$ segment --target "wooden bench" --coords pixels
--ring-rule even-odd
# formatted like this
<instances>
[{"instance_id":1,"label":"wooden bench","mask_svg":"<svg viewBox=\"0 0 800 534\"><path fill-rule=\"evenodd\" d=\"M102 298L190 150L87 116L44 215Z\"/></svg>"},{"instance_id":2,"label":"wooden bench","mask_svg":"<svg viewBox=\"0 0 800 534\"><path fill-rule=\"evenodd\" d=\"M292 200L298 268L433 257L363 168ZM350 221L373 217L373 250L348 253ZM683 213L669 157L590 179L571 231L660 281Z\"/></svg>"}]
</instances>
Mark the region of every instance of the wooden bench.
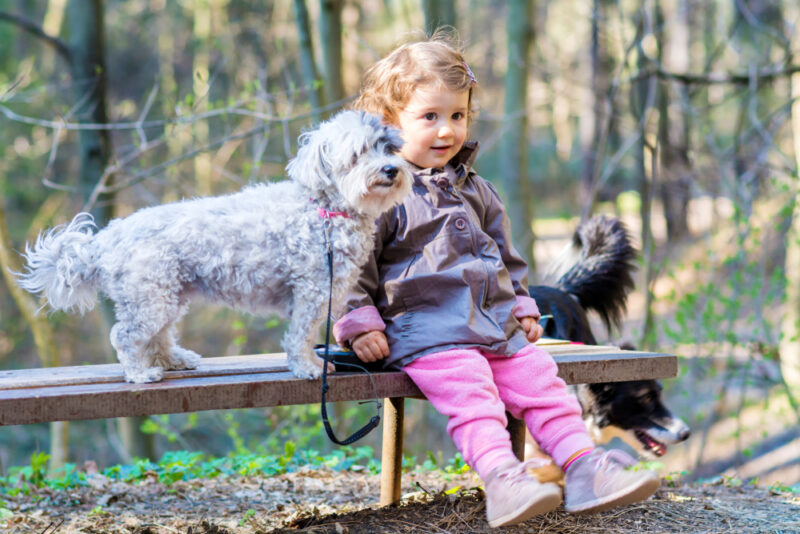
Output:
<instances>
[{"instance_id":1,"label":"wooden bench","mask_svg":"<svg viewBox=\"0 0 800 534\"><path fill-rule=\"evenodd\" d=\"M163 382L147 384L132 384L124 382L120 365L114 364L0 371L0 425L10 425L190 412L209 410L265 407L320 403L320 380L296 380L288 370L284 353L206 358L196 370L166 372ZM559 367L559 375L569 384L621 381L675 377L678 370L677 358L672 355L621 350L616 347L579 345L546 340L539 345L552 354ZM380 503L384 505L399 501L403 434L404 397L425 398L403 372L386 372L371 375L378 395L384 399L381 490ZM373 382L364 374L337 373L329 376L330 390L328 396L330 402L374 399ZM524 445L524 426L518 421L509 421L515 451L521 458Z\"/></svg>"}]
</instances>

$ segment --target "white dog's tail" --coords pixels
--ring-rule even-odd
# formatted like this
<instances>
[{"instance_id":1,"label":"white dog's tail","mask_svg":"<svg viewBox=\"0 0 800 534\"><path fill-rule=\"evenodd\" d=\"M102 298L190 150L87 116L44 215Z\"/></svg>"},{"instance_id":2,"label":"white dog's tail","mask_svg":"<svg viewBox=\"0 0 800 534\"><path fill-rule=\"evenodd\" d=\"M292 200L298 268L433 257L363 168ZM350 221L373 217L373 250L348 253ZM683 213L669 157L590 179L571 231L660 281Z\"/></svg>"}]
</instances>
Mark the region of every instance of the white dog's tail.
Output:
<instances>
[{"instance_id":1,"label":"white dog's tail","mask_svg":"<svg viewBox=\"0 0 800 534\"><path fill-rule=\"evenodd\" d=\"M76 308L82 313L93 308L96 300L95 270L90 257L88 246L93 236L92 229L95 225L91 213L79 213L69 224L58 226L40 235L32 248L26 244L24 257L27 262L26 273L16 273L20 287L32 293L43 294L51 307L58 310L71 310Z\"/></svg>"}]
</instances>

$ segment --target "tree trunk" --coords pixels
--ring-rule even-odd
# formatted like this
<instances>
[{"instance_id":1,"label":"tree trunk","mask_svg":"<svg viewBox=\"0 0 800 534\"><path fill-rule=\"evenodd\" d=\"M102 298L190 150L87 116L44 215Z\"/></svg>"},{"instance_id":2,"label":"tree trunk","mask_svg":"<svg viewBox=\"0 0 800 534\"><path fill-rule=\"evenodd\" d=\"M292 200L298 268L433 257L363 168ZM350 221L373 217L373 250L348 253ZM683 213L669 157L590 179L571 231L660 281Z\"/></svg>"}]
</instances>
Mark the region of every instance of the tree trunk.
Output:
<instances>
[{"instance_id":1,"label":"tree trunk","mask_svg":"<svg viewBox=\"0 0 800 534\"><path fill-rule=\"evenodd\" d=\"M645 267L643 271L644 277L642 287L645 294L645 300L643 326L639 344L643 349L649 346L653 324L651 308L653 297L650 285L653 273L653 257L654 243L652 231L652 204L656 155L655 150L656 139L648 139L648 116L653 104L656 86L654 77L644 77L632 86L632 109L639 128L639 137L636 153L636 170L639 180L642 255ZM646 71L648 60L642 48L642 37L650 32L650 23L643 8L639 15L640 19L637 24L636 46L637 50L637 65L640 72Z\"/></svg>"},{"instance_id":2,"label":"tree trunk","mask_svg":"<svg viewBox=\"0 0 800 534\"><path fill-rule=\"evenodd\" d=\"M709 72L713 65L719 53L716 49L721 49L726 47L716 47L715 30L715 24L719 17L717 4L714 2L705 2L702 4L703 18L702 37L704 56L703 60L704 64L703 72ZM721 193L721 178L712 178L707 188L712 197L711 227L714 228L718 227L720 222L720 216L716 201ZM706 110L698 120L703 121L709 120L710 110L712 106L709 105L711 100L708 86L698 89L704 91L705 102L698 108Z\"/></svg>"},{"instance_id":3,"label":"tree trunk","mask_svg":"<svg viewBox=\"0 0 800 534\"><path fill-rule=\"evenodd\" d=\"M507 210L511 223L515 248L528 263L530 272L535 272L535 260L533 252L532 213L530 198L531 189L528 176L527 139L527 105L529 62L529 52L533 39L533 2L529 0L512 0L508 5L507 29L508 33L508 50L507 71L505 79L504 132L500 147L502 180Z\"/></svg>"},{"instance_id":4,"label":"tree trunk","mask_svg":"<svg viewBox=\"0 0 800 534\"><path fill-rule=\"evenodd\" d=\"M210 57L212 13L211 0L199 0L193 3L193 35L194 39L192 72L193 86L193 106L195 111L202 108L201 102L207 102L210 79ZM207 196L212 194L211 173L212 175L211 154L204 152L199 152L193 159L195 181L198 195ZM201 147L207 145L209 141L209 129L207 121L196 121L193 125L193 141L196 147Z\"/></svg>"},{"instance_id":5,"label":"tree trunk","mask_svg":"<svg viewBox=\"0 0 800 534\"><path fill-rule=\"evenodd\" d=\"M659 179L659 187L666 223L668 243L688 235L688 205L691 180L687 146L682 143L684 129L681 123L681 114L669 117L670 86L666 83L660 83L658 89L658 108L659 112L658 141L660 156ZM655 7L656 16L655 33L658 45L658 60L660 65L665 65L665 49L667 45L663 29L665 22L660 2L656 2ZM688 55L688 42L682 51ZM676 70L686 72L686 66L682 66Z\"/></svg>"},{"instance_id":6,"label":"tree trunk","mask_svg":"<svg viewBox=\"0 0 800 534\"><path fill-rule=\"evenodd\" d=\"M71 0L67 6L66 18L70 32L71 73L75 87L75 99L79 104L76 109L76 116L81 123L104 124L108 122L106 98L106 73L104 57L105 52L103 26L104 15L102 0ZM107 130L86 129L80 131L80 189L83 197L87 198L101 178L110 160L111 148L110 136ZM101 201L91 209L98 226L104 226L113 216L113 197L101 197ZM123 418L117 422L121 427L132 426L121 430L122 435L136 436L135 441L149 442L153 437L139 432L140 421ZM99 312L106 325L105 332L113 322L113 312L108 301L101 301ZM60 437L52 440L53 445L61 443L64 448L68 447L68 435L61 429ZM55 459L67 457L65 451L51 452L51 470ZM128 450L137 450L141 447L130 442L125 444ZM114 360L110 350L108 356L109 361Z\"/></svg>"},{"instance_id":7,"label":"tree trunk","mask_svg":"<svg viewBox=\"0 0 800 534\"><path fill-rule=\"evenodd\" d=\"M23 267L12 243L6 222L6 217L3 203L0 199L0 267L11 295L18 307L26 323L30 327L38 354L43 366L48 367L60 365L60 358L57 350L52 328L45 314L41 313L37 314L38 305L32 296L19 287L11 272L23 272ZM50 426L50 460L48 468L51 474L64 467L68 458L68 422L52 422Z\"/></svg>"},{"instance_id":8,"label":"tree trunk","mask_svg":"<svg viewBox=\"0 0 800 534\"><path fill-rule=\"evenodd\" d=\"M320 122L322 117L321 111L324 104L316 62L315 63L312 36L310 28L309 16L305 0L294 0L297 29L298 28L299 51L303 82L308 89L309 101L314 111L314 117L316 122Z\"/></svg>"},{"instance_id":9,"label":"tree trunk","mask_svg":"<svg viewBox=\"0 0 800 534\"><path fill-rule=\"evenodd\" d=\"M422 8L424 15L426 35L431 36L439 27L450 26L457 29L457 18L454 0L422 0Z\"/></svg>"},{"instance_id":10,"label":"tree trunk","mask_svg":"<svg viewBox=\"0 0 800 534\"><path fill-rule=\"evenodd\" d=\"M14 11L29 20L34 20L36 16L36 5L32 2L24 0L17 0ZM9 57L20 58L27 57L28 53L27 45L30 41L26 36L24 32L16 32L17 40L14 47L16 51Z\"/></svg>"},{"instance_id":11,"label":"tree trunk","mask_svg":"<svg viewBox=\"0 0 800 534\"><path fill-rule=\"evenodd\" d=\"M785 311L781 325L781 338L779 350L782 375L785 382L795 393L800 393L800 179L795 175L795 197L791 226L786 236L786 251L784 273L786 284L786 300ZM796 168L800 169L800 74L794 74L790 79L792 103L791 112L791 125ZM800 50L800 36L794 31L791 50Z\"/></svg>"},{"instance_id":12,"label":"tree trunk","mask_svg":"<svg viewBox=\"0 0 800 534\"><path fill-rule=\"evenodd\" d=\"M158 88L161 95L162 106L161 111L164 117L169 117L173 115L179 96L178 84L175 75L175 61L174 57L176 42L172 26L174 20L169 8L166 4L162 12L156 13L152 20L155 25L157 37L154 44L158 53L159 62L158 79ZM167 153L166 160L172 160L178 158L183 142L181 137L189 129L184 125L167 124L165 128L164 136ZM161 201L166 202L178 201L182 196L179 182L183 179L179 172L170 172L165 175L166 184Z\"/></svg>"},{"instance_id":13,"label":"tree trunk","mask_svg":"<svg viewBox=\"0 0 800 534\"><path fill-rule=\"evenodd\" d=\"M602 124L602 104L604 100L604 95L601 87L600 78L601 74L600 69L600 6L601 0L594 0L591 24L590 54L590 65L591 71L590 78L591 100L587 104L587 109L581 131L583 155L583 172L581 194L581 204L585 205L588 198L599 157L598 150Z\"/></svg>"},{"instance_id":14,"label":"tree trunk","mask_svg":"<svg viewBox=\"0 0 800 534\"><path fill-rule=\"evenodd\" d=\"M104 61L103 6L101 0L71 0L67 6L66 18L69 26L70 38L69 43L72 60L70 67L74 89L74 96L77 103L76 116L81 123L107 123L106 88L106 73ZM85 129L80 131L80 177L79 184L83 197L87 199L103 174L110 158L111 147L109 134L107 130ZM107 198L91 211L100 226L109 219L111 208Z\"/></svg>"},{"instance_id":15,"label":"tree trunk","mask_svg":"<svg viewBox=\"0 0 800 534\"><path fill-rule=\"evenodd\" d=\"M607 28L600 23L608 20L609 0L594 0L591 28L590 55L591 79L591 101L588 105L590 109L584 114L586 123L581 127L583 142L583 169L581 199L581 204L588 207L583 210L584 214L589 215L596 200L597 188L594 183L600 176L600 164L612 138L614 129L613 98L610 94L612 73L614 69L614 60L609 51Z\"/></svg>"},{"instance_id":16,"label":"tree trunk","mask_svg":"<svg viewBox=\"0 0 800 534\"><path fill-rule=\"evenodd\" d=\"M324 88L325 102L329 105L344 100L344 91L342 73L342 35L341 16L343 5L343 0L320 0L320 31L324 81ZM326 115L330 114L335 110L330 110Z\"/></svg>"},{"instance_id":17,"label":"tree trunk","mask_svg":"<svg viewBox=\"0 0 800 534\"><path fill-rule=\"evenodd\" d=\"M760 161L760 143L754 143L741 134L761 125L753 125L752 110L757 116L759 110L768 108L761 102L773 102L776 98L774 86L770 84L762 85L753 81L749 86L750 93L745 97L739 109L740 115L740 126L737 130L734 157L736 172L736 193L740 197L735 200L744 216L742 221L746 221L752 212L755 200L760 194L764 184L768 181L769 171ZM781 2L738 1L733 4L735 8L734 15L737 26L732 45L737 48L740 64L749 71L756 71L764 61L769 61L775 37L774 28L782 28L784 23Z\"/></svg>"},{"instance_id":18,"label":"tree trunk","mask_svg":"<svg viewBox=\"0 0 800 534\"><path fill-rule=\"evenodd\" d=\"M583 139L583 172L580 195L581 219L586 220L594 210L598 195L608 181L614 179L615 171L604 174L601 167L607 154L616 152L620 145L620 139L616 108L616 89L612 84L615 68L615 60L610 51L608 25L603 26L601 22L611 19L612 0L594 0L590 57L591 55L591 110L584 114L587 124L582 125Z\"/></svg>"},{"instance_id":19,"label":"tree trunk","mask_svg":"<svg viewBox=\"0 0 800 534\"><path fill-rule=\"evenodd\" d=\"M107 123L106 100L106 73L104 59L103 6L101 0L69 0L65 14L69 32L70 68L76 105L75 114L80 123L100 124ZM82 198L88 198L101 178L110 158L110 136L106 130L82 129L79 133L80 168L79 183ZM68 423L64 422L51 427L51 455L49 468L51 472L63 466L69 456L69 444ZM92 213L98 225L103 225L109 218L111 207L108 202L101 202L92 208ZM101 307L100 313L108 313Z\"/></svg>"},{"instance_id":20,"label":"tree trunk","mask_svg":"<svg viewBox=\"0 0 800 534\"><path fill-rule=\"evenodd\" d=\"M138 417L117 418L117 431L120 442L129 458L122 458L126 462L130 462L135 458L156 459L155 441L153 435L144 433L140 430L143 423L148 420L149 416L142 416Z\"/></svg>"},{"instance_id":21,"label":"tree trunk","mask_svg":"<svg viewBox=\"0 0 800 534\"><path fill-rule=\"evenodd\" d=\"M322 57L324 68L324 93L326 106L343 100L345 96L343 84L342 69L342 33L341 16L343 5L343 0L320 0L320 34ZM345 403L339 402L333 404L333 409L337 419L344 419L347 408ZM323 116L329 116L335 113L336 109L329 109Z\"/></svg>"}]
</instances>

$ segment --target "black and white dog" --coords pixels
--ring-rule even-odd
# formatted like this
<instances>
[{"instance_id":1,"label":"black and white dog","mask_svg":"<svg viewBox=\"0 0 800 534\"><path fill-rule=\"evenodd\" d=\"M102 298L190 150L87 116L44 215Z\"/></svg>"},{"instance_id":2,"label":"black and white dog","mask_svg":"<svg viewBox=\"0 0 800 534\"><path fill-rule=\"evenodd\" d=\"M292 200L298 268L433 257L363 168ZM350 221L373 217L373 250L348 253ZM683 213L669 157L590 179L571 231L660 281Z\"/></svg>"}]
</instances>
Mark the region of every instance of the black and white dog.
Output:
<instances>
[{"instance_id":1,"label":"black and white dog","mask_svg":"<svg viewBox=\"0 0 800 534\"><path fill-rule=\"evenodd\" d=\"M529 286L529 292L536 301L541 314L553 316L542 321L544 336L588 344L597 344L590 327L587 312L594 309L609 329L618 328L626 311L628 293L634 288L633 272L637 269L634 263L637 253L623 224L616 218L598 216L580 224L573 235L570 245L555 263L553 268L554 286ZM651 459L665 455L668 446L686 440L690 434L689 426L665 406L662 400L660 383L654 379L635 381L583 384L576 387L576 393L582 406L584 419L596 442L603 443L618 437L635 449L640 456Z\"/></svg>"}]
</instances>

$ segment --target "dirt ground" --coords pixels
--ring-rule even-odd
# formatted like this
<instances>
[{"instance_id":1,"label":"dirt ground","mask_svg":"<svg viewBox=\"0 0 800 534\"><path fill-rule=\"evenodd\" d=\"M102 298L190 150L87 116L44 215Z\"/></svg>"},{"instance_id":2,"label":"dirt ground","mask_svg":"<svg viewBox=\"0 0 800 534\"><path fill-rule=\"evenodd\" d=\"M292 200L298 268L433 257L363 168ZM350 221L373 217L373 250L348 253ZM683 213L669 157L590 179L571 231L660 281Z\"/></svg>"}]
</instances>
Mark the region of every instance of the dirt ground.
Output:
<instances>
[{"instance_id":1,"label":"dirt ground","mask_svg":"<svg viewBox=\"0 0 800 534\"><path fill-rule=\"evenodd\" d=\"M487 532L572 534L583 533L703 532L736 533L764 532L779 533L800 532L800 496L722 481L718 484L668 486L666 482L653 498L647 502L593 515L569 515L561 509L511 528L490 529L485 520L483 493L474 474L449 475L438 472L403 474L403 502L397 507L378 508L379 475L310 469L269 478L201 480L164 485L154 480L134 485L112 482L99 475L91 478L91 487L64 491L41 490L33 495L8 498L5 503L6 515L0 523L0 530L11 534L35 532L41 534L93 533L158 534L177 533L206 534L281 533L480 533Z\"/></svg>"}]
</instances>

